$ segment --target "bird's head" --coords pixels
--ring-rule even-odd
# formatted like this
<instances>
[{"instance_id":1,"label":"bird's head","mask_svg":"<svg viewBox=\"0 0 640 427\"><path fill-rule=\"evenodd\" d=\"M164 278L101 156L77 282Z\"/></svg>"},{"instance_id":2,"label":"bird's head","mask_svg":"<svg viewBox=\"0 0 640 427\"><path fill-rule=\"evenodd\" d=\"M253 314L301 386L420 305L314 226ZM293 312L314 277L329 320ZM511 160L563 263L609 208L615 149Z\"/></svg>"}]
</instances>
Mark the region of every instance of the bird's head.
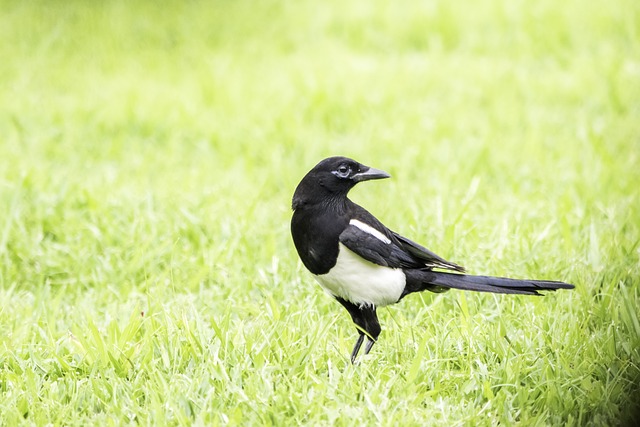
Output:
<instances>
[{"instance_id":1,"label":"bird's head","mask_svg":"<svg viewBox=\"0 0 640 427\"><path fill-rule=\"evenodd\" d=\"M323 160L308 172L299 184L294 194L292 205L294 210L301 206L327 200L335 200L336 197L345 197L351 188L360 182L368 180L390 178L389 174L381 170L369 167L349 158L343 157L331 157Z\"/></svg>"}]
</instances>

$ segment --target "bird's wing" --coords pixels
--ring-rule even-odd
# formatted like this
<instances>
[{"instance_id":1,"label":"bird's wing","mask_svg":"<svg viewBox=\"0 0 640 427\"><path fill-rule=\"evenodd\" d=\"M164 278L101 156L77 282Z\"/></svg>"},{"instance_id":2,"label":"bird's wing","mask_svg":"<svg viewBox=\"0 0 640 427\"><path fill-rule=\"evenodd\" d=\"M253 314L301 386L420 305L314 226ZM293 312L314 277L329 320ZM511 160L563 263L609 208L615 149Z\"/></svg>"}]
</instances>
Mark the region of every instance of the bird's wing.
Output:
<instances>
[{"instance_id":1,"label":"bird's wing","mask_svg":"<svg viewBox=\"0 0 640 427\"><path fill-rule=\"evenodd\" d=\"M340 236L340 242L362 257L377 264L394 268L427 269L443 269L464 272L464 267L460 266L441 257L417 243L390 230L370 213L358 205L352 203L352 219L347 227Z\"/></svg>"},{"instance_id":2,"label":"bird's wing","mask_svg":"<svg viewBox=\"0 0 640 427\"><path fill-rule=\"evenodd\" d=\"M391 232L394 238L399 242L403 249L424 263L426 267L444 269L462 272L466 270L461 266L446 260L428 249L413 241L394 232Z\"/></svg>"},{"instance_id":3,"label":"bird's wing","mask_svg":"<svg viewBox=\"0 0 640 427\"><path fill-rule=\"evenodd\" d=\"M365 259L371 262L382 266L394 268L423 268L424 264L417 260L398 245L397 242L377 230L371 228L365 229L361 227L351 224L339 235L339 241L350 250Z\"/></svg>"}]
</instances>

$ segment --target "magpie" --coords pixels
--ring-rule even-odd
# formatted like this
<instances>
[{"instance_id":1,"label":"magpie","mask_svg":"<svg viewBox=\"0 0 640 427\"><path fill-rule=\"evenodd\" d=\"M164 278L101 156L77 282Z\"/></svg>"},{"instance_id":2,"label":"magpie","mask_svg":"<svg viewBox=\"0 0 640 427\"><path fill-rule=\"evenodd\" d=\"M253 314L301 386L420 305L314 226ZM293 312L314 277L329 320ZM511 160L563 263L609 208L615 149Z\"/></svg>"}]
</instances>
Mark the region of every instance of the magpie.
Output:
<instances>
[{"instance_id":1,"label":"magpie","mask_svg":"<svg viewBox=\"0 0 640 427\"><path fill-rule=\"evenodd\" d=\"M391 177L387 172L364 165L347 157L331 157L321 161L305 175L295 190L292 201L291 235L298 254L302 262L324 289L348 311L358 331L358 336L351 354L351 362L355 363L361 347L366 338L364 353L368 354L380 335L381 329L377 315L377 308L395 304L411 293L426 291L439 293L452 289L511 294L541 295L538 291L552 291L558 289L574 289L573 285L559 281L523 280L498 277L466 275L464 267L446 260L419 244L389 229L370 213L347 197L349 191L359 182Z\"/></svg>"}]
</instances>

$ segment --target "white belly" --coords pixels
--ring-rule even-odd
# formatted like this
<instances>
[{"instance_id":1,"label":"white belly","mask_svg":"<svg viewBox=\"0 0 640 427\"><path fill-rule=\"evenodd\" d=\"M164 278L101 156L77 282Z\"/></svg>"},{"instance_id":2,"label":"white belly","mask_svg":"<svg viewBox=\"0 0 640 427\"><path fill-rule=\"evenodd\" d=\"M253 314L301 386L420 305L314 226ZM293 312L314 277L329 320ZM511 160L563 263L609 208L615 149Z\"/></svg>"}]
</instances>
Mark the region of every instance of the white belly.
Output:
<instances>
[{"instance_id":1,"label":"white belly","mask_svg":"<svg viewBox=\"0 0 640 427\"><path fill-rule=\"evenodd\" d=\"M329 273L321 275L314 275L315 278L325 290L334 295L358 305L371 305L380 307L395 303L400 299L406 283L406 278L402 270L377 265L361 258L342 244L339 244L339 253L336 264Z\"/></svg>"}]
</instances>

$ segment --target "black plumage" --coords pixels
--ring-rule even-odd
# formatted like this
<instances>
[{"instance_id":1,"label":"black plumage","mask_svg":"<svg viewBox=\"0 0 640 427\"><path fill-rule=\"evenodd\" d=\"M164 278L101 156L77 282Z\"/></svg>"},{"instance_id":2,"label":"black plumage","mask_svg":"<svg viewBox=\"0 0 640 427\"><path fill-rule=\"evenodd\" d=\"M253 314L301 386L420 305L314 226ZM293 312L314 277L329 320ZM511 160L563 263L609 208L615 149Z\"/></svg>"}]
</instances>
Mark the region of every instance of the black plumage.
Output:
<instances>
[{"instance_id":1,"label":"black plumage","mask_svg":"<svg viewBox=\"0 0 640 427\"><path fill-rule=\"evenodd\" d=\"M381 332L376 311L377 307L396 303L410 293L423 291L440 292L455 289L497 293L540 295L538 291L550 291L558 289L573 289L573 285L557 281L523 280L486 276L466 275L464 267L446 260L420 245L390 230L365 209L348 199L347 194L358 182L389 177L388 173L364 165L346 157L331 157L320 162L305 176L296 188L292 201L293 215L291 223L291 232L296 249L304 265L330 294L347 309L358 329L359 335L351 355L353 363L366 337L365 354L369 352ZM454 272L437 271L433 269L449 270Z\"/></svg>"}]
</instances>

